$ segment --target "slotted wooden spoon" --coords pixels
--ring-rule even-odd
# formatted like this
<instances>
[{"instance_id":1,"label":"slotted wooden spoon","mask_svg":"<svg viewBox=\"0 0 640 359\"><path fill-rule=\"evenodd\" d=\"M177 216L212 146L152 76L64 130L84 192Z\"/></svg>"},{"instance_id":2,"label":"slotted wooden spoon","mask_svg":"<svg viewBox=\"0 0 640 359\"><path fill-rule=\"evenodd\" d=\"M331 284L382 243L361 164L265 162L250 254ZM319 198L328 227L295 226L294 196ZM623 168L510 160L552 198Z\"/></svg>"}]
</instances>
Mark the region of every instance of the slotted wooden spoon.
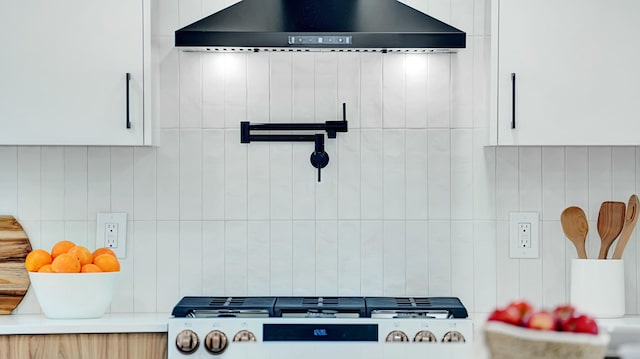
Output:
<instances>
[{"instance_id":1,"label":"slotted wooden spoon","mask_svg":"<svg viewBox=\"0 0 640 359\"><path fill-rule=\"evenodd\" d=\"M606 259L608 254L609 248L621 232L625 223L625 214L626 206L624 202L605 201L601 205L598 218L597 227L601 240L601 244L598 259Z\"/></svg>"},{"instance_id":2,"label":"slotted wooden spoon","mask_svg":"<svg viewBox=\"0 0 640 359\"><path fill-rule=\"evenodd\" d=\"M573 243L577 250L578 258L583 259L587 258L585 246L585 243L588 231L588 224L585 213L581 208L574 206L565 209L561 215L561 222L563 230L568 239Z\"/></svg>"},{"instance_id":3,"label":"slotted wooden spoon","mask_svg":"<svg viewBox=\"0 0 640 359\"><path fill-rule=\"evenodd\" d=\"M621 234L613 254L612 259L621 259L625 247L635 227L636 223L638 219L638 209L640 205L638 197L635 194L630 197L627 208L624 223L624 227Z\"/></svg>"}]
</instances>

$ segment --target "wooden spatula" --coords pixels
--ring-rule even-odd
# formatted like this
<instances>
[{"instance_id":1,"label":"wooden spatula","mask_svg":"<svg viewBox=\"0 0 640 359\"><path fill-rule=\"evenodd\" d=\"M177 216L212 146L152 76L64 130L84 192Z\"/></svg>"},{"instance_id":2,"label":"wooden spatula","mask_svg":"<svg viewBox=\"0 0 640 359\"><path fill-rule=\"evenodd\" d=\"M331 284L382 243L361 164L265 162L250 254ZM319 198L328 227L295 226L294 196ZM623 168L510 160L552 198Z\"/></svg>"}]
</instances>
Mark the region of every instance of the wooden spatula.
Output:
<instances>
[{"instance_id":1,"label":"wooden spatula","mask_svg":"<svg viewBox=\"0 0 640 359\"><path fill-rule=\"evenodd\" d=\"M638 197L635 194L630 197L626 211L625 219L624 223L624 227L621 234L613 254L612 259L621 259L625 247L635 227L636 223L638 219L638 209L640 205Z\"/></svg>"},{"instance_id":2,"label":"wooden spatula","mask_svg":"<svg viewBox=\"0 0 640 359\"><path fill-rule=\"evenodd\" d=\"M598 218L597 227L601 240L601 244L598 259L606 259L611 245L622 231L625 223L625 214L626 206L624 202L605 201L601 205Z\"/></svg>"},{"instance_id":3,"label":"wooden spatula","mask_svg":"<svg viewBox=\"0 0 640 359\"><path fill-rule=\"evenodd\" d=\"M577 250L578 258L583 259L587 258L585 246L585 243L588 231L588 224L585 213L581 208L574 206L565 209L561 215L561 222L563 230L568 239L573 243Z\"/></svg>"}]
</instances>

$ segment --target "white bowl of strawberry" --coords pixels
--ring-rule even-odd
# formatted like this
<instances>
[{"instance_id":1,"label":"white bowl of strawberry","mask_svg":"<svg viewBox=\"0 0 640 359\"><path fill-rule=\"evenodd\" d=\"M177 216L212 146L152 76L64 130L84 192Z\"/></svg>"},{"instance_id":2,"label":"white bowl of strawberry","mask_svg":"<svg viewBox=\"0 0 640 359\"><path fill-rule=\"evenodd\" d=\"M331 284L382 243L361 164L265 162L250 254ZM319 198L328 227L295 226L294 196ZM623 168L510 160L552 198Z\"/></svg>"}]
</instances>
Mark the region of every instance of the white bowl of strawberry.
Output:
<instances>
[{"instance_id":1,"label":"white bowl of strawberry","mask_svg":"<svg viewBox=\"0 0 640 359\"><path fill-rule=\"evenodd\" d=\"M531 358L554 358L599 359L603 358L610 339L607 333L599 333L597 322L589 315L577 312L572 305L560 305L552 310L536 309L529 303L523 300L517 300L504 307L495 309L490 315L484 327L485 340L493 359L512 358L526 359Z\"/></svg>"}]
</instances>

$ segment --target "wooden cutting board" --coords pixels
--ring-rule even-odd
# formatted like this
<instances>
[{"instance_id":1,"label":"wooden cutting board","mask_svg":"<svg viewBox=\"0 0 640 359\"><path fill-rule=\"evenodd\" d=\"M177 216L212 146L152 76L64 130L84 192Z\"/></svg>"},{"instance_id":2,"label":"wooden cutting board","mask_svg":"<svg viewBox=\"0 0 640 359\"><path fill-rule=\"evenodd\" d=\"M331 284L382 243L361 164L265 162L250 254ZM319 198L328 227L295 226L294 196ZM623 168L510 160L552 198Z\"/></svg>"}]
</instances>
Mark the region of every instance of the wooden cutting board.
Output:
<instances>
[{"instance_id":1,"label":"wooden cutting board","mask_svg":"<svg viewBox=\"0 0 640 359\"><path fill-rule=\"evenodd\" d=\"M22 227L13 216L0 216L0 314L10 314L18 305L24 297L29 287L30 283L27 271L24 264L26 256L32 249L31 245L27 236Z\"/></svg>"}]
</instances>

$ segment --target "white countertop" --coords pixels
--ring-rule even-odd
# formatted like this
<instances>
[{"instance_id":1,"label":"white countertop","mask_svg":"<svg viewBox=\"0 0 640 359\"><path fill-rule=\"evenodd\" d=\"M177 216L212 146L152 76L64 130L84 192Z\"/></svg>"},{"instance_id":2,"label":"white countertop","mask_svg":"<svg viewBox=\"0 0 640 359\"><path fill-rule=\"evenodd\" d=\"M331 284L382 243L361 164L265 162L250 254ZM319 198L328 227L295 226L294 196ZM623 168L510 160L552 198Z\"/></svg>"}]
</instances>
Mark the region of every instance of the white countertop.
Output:
<instances>
[{"instance_id":1,"label":"white countertop","mask_svg":"<svg viewBox=\"0 0 640 359\"><path fill-rule=\"evenodd\" d=\"M26 314L8 315L0 316L0 335L15 334L59 334L82 333L136 333L167 332L167 325L170 315L167 313L114 313L112 314L105 314L102 318L88 319L49 319L45 316L41 314Z\"/></svg>"}]
</instances>

